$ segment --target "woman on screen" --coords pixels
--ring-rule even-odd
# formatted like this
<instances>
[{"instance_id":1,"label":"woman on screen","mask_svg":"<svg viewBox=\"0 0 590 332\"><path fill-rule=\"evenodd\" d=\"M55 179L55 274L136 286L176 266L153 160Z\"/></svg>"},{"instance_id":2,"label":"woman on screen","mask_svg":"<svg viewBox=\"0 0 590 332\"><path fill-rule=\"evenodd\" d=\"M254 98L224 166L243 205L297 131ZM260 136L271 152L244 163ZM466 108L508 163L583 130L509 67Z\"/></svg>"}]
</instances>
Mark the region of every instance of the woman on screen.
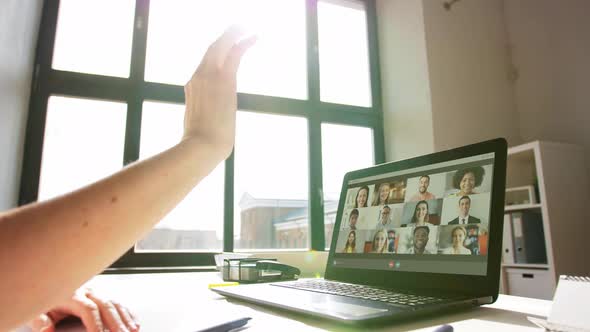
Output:
<instances>
[{"instance_id":1,"label":"woman on screen","mask_svg":"<svg viewBox=\"0 0 590 332\"><path fill-rule=\"evenodd\" d=\"M387 253L387 248L388 240L386 231L383 228L375 233L373 240L372 250L371 253Z\"/></svg>"},{"instance_id":2,"label":"woman on screen","mask_svg":"<svg viewBox=\"0 0 590 332\"><path fill-rule=\"evenodd\" d=\"M429 222L429 206L427 201L422 200L417 203L409 225L407 226L435 226Z\"/></svg>"},{"instance_id":3,"label":"woman on screen","mask_svg":"<svg viewBox=\"0 0 590 332\"><path fill-rule=\"evenodd\" d=\"M388 204L391 190L391 186L390 183L386 182L380 184L376 192L376 196L374 197L372 206L377 206L384 205Z\"/></svg>"},{"instance_id":4,"label":"woman on screen","mask_svg":"<svg viewBox=\"0 0 590 332\"><path fill-rule=\"evenodd\" d=\"M355 208L367 207L368 196L369 190L368 186L362 186L357 193L355 200Z\"/></svg>"},{"instance_id":5,"label":"woman on screen","mask_svg":"<svg viewBox=\"0 0 590 332\"><path fill-rule=\"evenodd\" d=\"M443 250L442 254L466 255L470 255L471 251L464 246L465 239L467 235L466 229L462 226L457 226L453 228L451 234L452 246Z\"/></svg>"},{"instance_id":6,"label":"woman on screen","mask_svg":"<svg viewBox=\"0 0 590 332\"><path fill-rule=\"evenodd\" d=\"M460 197L479 193L474 189L482 184L485 173L485 171L482 166L473 167L459 170L457 170L453 176L453 188L455 189L455 193L451 194L454 196Z\"/></svg>"},{"instance_id":7,"label":"woman on screen","mask_svg":"<svg viewBox=\"0 0 590 332\"><path fill-rule=\"evenodd\" d=\"M353 230L349 232L348 236L343 252L346 253L355 253L356 251L356 231Z\"/></svg>"}]
</instances>

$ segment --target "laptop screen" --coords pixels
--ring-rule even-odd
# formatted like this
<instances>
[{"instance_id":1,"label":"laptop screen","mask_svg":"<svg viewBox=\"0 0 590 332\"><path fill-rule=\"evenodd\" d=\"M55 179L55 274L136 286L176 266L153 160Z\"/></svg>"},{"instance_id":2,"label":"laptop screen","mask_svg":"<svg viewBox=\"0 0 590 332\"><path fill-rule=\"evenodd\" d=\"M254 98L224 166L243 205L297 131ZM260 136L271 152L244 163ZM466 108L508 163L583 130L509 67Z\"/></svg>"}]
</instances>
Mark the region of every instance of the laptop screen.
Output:
<instances>
[{"instance_id":1,"label":"laptop screen","mask_svg":"<svg viewBox=\"0 0 590 332\"><path fill-rule=\"evenodd\" d=\"M486 275L487 262L494 161L494 153L487 153L465 158L391 172L383 174L349 180L339 227L338 237L332 263L334 267L396 271L473 275Z\"/></svg>"}]
</instances>

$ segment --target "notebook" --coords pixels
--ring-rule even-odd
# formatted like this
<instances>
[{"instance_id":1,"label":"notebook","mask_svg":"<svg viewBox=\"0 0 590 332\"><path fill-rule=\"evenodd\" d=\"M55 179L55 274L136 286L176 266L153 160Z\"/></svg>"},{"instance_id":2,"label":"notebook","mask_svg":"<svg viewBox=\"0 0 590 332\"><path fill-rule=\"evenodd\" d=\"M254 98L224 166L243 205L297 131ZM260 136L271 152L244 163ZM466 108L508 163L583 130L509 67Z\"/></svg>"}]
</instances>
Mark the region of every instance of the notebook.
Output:
<instances>
[{"instance_id":1,"label":"notebook","mask_svg":"<svg viewBox=\"0 0 590 332\"><path fill-rule=\"evenodd\" d=\"M581 331L590 331L590 316L588 313L587 300L590 299L590 277L586 277L568 276L562 275L559 280L557 288L555 293L551 310L547 320L543 320L538 318L529 317L529 320L541 327L553 331L562 331L566 332Z\"/></svg>"}]
</instances>

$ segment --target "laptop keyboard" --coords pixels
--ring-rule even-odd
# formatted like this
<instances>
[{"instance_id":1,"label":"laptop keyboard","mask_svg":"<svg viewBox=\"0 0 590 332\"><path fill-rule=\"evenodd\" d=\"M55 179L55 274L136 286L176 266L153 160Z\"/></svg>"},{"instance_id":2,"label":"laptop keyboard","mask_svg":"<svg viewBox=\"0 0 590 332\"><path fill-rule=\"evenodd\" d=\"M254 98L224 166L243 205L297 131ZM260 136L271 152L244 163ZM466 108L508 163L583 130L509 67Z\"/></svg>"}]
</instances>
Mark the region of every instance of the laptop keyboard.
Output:
<instances>
[{"instance_id":1,"label":"laptop keyboard","mask_svg":"<svg viewBox=\"0 0 590 332\"><path fill-rule=\"evenodd\" d=\"M271 285L292 288L322 293L378 301L400 305L404 305L413 307L449 301L449 299L438 298L434 297L403 293L387 290L380 288L363 285L343 283L321 279L309 279L304 280L276 283Z\"/></svg>"}]
</instances>

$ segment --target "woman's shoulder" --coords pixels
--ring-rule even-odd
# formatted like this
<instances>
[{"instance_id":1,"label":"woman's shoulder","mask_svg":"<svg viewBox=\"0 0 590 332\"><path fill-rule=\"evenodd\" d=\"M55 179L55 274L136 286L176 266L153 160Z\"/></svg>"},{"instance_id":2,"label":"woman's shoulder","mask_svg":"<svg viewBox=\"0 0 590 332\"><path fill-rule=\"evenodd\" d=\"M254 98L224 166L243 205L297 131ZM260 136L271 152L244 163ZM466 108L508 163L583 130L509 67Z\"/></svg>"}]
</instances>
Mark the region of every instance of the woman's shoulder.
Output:
<instances>
[{"instance_id":1,"label":"woman's shoulder","mask_svg":"<svg viewBox=\"0 0 590 332\"><path fill-rule=\"evenodd\" d=\"M442 250L443 255L444 254L453 254L453 248L451 247L449 247Z\"/></svg>"},{"instance_id":2,"label":"woman's shoulder","mask_svg":"<svg viewBox=\"0 0 590 332\"><path fill-rule=\"evenodd\" d=\"M463 247L460 250L462 255L463 254L470 254L468 255L472 254L470 250L467 248Z\"/></svg>"}]
</instances>

